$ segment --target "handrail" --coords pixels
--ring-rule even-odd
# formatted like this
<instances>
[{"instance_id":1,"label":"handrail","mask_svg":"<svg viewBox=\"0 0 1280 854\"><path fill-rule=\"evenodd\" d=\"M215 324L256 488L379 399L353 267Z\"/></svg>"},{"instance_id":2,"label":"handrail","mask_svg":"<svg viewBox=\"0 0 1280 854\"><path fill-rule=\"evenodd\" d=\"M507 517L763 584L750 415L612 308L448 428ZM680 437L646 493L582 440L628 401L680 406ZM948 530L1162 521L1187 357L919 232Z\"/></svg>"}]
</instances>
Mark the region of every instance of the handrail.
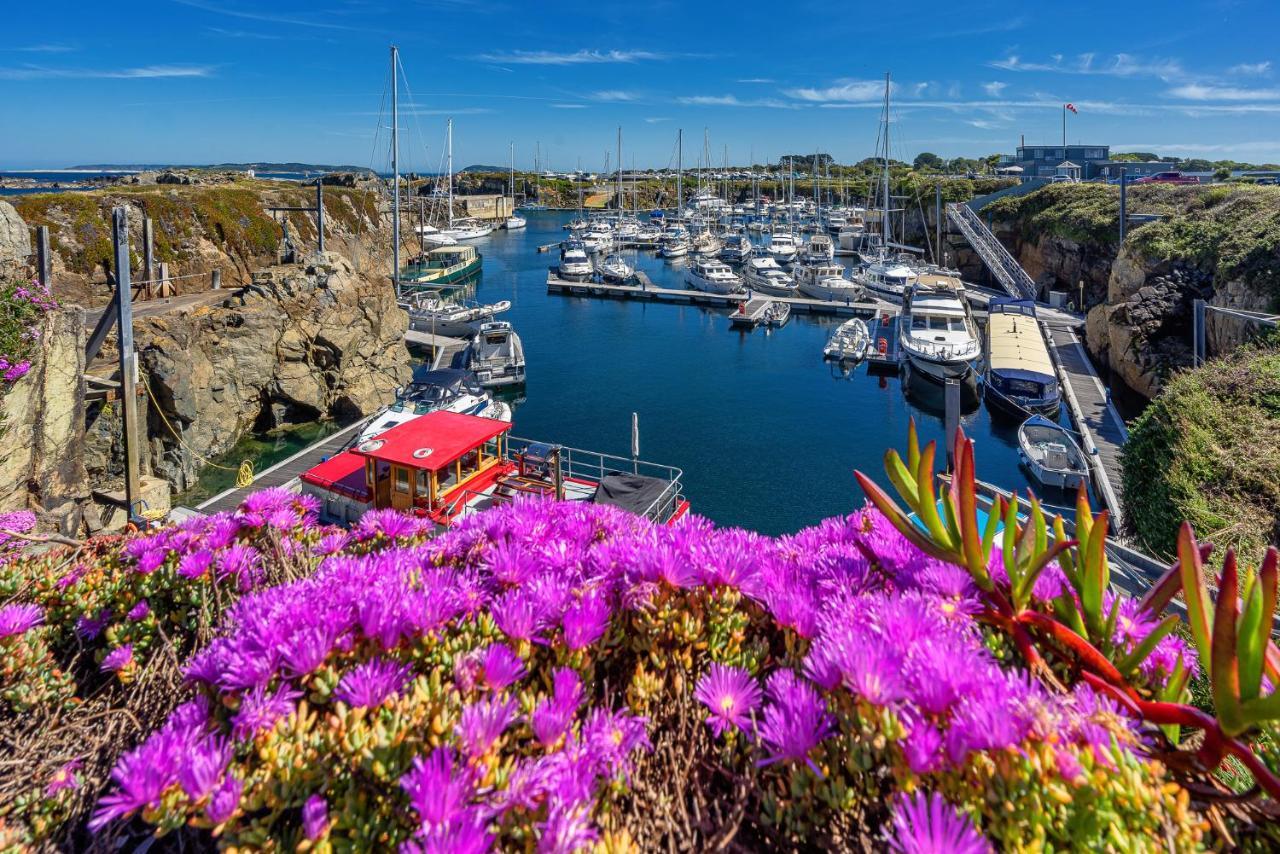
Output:
<instances>
[{"instance_id":1,"label":"handrail","mask_svg":"<svg viewBox=\"0 0 1280 854\"><path fill-rule=\"evenodd\" d=\"M1035 299L1038 290L1035 283L1008 251L991 232L972 208L962 203L948 203L947 210L949 221L958 228L1001 285L1010 295L1027 299Z\"/></svg>"}]
</instances>

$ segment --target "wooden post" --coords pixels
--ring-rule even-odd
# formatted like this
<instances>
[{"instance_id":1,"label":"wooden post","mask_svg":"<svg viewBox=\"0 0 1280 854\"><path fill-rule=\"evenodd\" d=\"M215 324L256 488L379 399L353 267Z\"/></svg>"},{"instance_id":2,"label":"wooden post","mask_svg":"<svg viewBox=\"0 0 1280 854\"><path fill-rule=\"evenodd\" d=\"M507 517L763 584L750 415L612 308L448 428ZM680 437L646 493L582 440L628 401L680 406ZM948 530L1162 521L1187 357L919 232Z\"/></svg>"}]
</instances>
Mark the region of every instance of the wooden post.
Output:
<instances>
[{"instance_id":1,"label":"wooden post","mask_svg":"<svg viewBox=\"0 0 1280 854\"><path fill-rule=\"evenodd\" d=\"M947 450L948 469L953 469L955 463L952 450L954 446L955 433L959 429L960 415L960 382L955 379L946 379L945 384L945 438Z\"/></svg>"},{"instance_id":2,"label":"wooden post","mask_svg":"<svg viewBox=\"0 0 1280 854\"><path fill-rule=\"evenodd\" d=\"M158 286L156 290L157 295L162 298L174 296L175 295L172 284L169 278L169 271L167 262L160 262L158 276L159 277Z\"/></svg>"},{"instance_id":3,"label":"wooden post","mask_svg":"<svg viewBox=\"0 0 1280 854\"><path fill-rule=\"evenodd\" d=\"M221 273L220 269L215 269L211 271L211 288L216 290L221 288Z\"/></svg>"},{"instance_id":4,"label":"wooden post","mask_svg":"<svg viewBox=\"0 0 1280 854\"><path fill-rule=\"evenodd\" d=\"M51 258L48 226L37 226L37 259L40 283L47 290L52 290Z\"/></svg>"},{"instance_id":5,"label":"wooden post","mask_svg":"<svg viewBox=\"0 0 1280 854\"><path fill-rule=\"evenodd\" d=\"M123 438L125 461L125 493L127 510L131 519L139 517L141 509L139 505L141 498L139 463L139 440L136 389L137 357L134 347L132 323L132 306L128 219L127 207L121 206L113 209L113 237L117 292L116 299L119 359L123 418Z\"/></svg>"},{"instance_id":6,"label":"wooden post","mask_svg":"<svg viewBox=\"0 0 1280 854\"><path fill-rule=\"evenodd\" d=\"M149 216L144 216L143 223L144 261L144 276L145 284L143 291L145 298L151 299L157 289L154 288L155 272L153 241L153 230L152 221Z\"/></svg>"},{"instance_id":7,"label":"wooden post","mask_svg":"<svg viewBox=\"0 0 1280 854\"><path fill-rule=\"evenodd\" d=\"M316 185L316 210L318 237L318 251L323 254L325 250L324 223L323 183L321 178L317 178Z\"/></svg>"},{"instance_id":8,"label":"wooden post","mask_svg":"<svg viewBox=\"0 0 1280 854\"><path fill-rule=\"evenodd\" d=\"M1119 243L1122 246L1126 236L1127 224L1127 190L1126 167L1120 167L1120 200L1119 223Z\"/></svg>"}]
</instances>

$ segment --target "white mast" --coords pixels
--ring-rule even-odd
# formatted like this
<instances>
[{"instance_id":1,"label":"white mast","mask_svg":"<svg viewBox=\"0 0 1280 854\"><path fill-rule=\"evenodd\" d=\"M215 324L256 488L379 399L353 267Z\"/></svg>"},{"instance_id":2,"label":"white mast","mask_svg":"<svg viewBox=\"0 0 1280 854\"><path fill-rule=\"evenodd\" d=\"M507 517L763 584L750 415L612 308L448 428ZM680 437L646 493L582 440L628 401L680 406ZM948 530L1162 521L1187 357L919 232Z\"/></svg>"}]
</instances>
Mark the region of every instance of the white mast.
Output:
<instances>
[{"instance_id":1,"label":"white mast","mask_svg":"<svg viewBox=\"0 0 1280 854\"><path fill-rule=\"evenodd\" d=\"M683 215L682 188L682 129L678 129L677 173L677 201L676 220L679 220Z\"/></svg>"},{"instance_id":2,"label":"white mast","mask_svg":"<svg viewBox=\"0 0 1280 854\"><path fill-rule=\"evenodd\" d=\"M447 119L447 161L448 183L448 225L451 230L454 224L453 205L453 155L452 132L452 118Z\"/></svg>"},{"instance_id":3,"label":"white mast","mask_svg":"<svg viewBox=\"0 0 1280 854\"><path fill-rule=\"evenodd\" d=\"M882 220L882 240L887 250L887 248L892 239L892 233L890 215L890 167L889 154L890 150L889 133L890 87L890 74L886 71L885 80L884 108L883 119L884 128L883 197Z\"/></svg>"},{"instance_id":4,"label":"white mast","mask_svg":"<svg viewBox=\"0 0 1280 854\"><path fill-rule=\"evenodd\" d=\"M617 196L618 218L620 223L625 210L622 171L622 131L620 125L617 130Z\"/></svg>"},{"instance_id":5,"label":"white mast","mask_svg":"<svg viewBox=\"0 0 1280 854\"><path fill-rule=\"evenodd\" d=\"M397 297L400 297L399 261L400 243L400 187L398 167L398 79L397 75L398 59L398 47L393 45L390 49L392 88L392 157L393 179L393 282Z\"/></svg>"},{"instance_id":6,"label":"white mast","mask_svg":"<svg viewBox=\"0 0 1280 854\"><path fill-rule=\"evenodd\" d=\"M515 198L514 169L514 143L513 140L510 144L510 189L512 200L512 208L514 212Z\"/></svg>"}]
</instances>

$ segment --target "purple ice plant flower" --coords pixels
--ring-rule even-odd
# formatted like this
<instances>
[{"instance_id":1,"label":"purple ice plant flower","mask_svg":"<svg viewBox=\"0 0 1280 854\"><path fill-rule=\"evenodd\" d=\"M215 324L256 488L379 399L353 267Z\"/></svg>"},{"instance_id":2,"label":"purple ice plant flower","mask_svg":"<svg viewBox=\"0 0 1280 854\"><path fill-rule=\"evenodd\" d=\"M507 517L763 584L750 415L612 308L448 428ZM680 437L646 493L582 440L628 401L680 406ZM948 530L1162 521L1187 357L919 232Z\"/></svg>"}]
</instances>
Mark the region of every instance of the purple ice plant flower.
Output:
<instances>
[{"instance_id":1,"label":"purple ice plant flower","mask_svg":"<svg viewBox=\"0 0 1280 854\"><path fill-rule=\"evenodd\" d=\"M704 704L711 712L706 721L717 738L731 729L745 730L749 728L751 716L761 701L761 691L757 683L745 669L713 663L697 685L694 697Z\"/></svg>"},{"instance_id":2,"label":"purple ice plant flower","mask_svg":"<svg viewBox=\"0 0 1280 854\"><path fill-rule=\"evenodd\" d=\"M179 575L192 580L202 577L212 566L214 558L213 552L206 549L201 549L186 554L179 560L178 569Z\"/></svg>"},{"instance_id":3,"label":"purple ice plant flower","mask_svg":"<svg viewBox=\"0 0 1280 854\"><path fill-rule=\"evenodd\" d=\"M937 793L918 792L911 796L904 796L894 805L890 825L886 830L886 840L889 850L901 854L988 854L993 851L992 846L964 815L959 812Z\"/></svg>"},{"instance_id":4,"label":"purple ice plant flower","mask_svg":"<svg viewBox=\"0 0 1280 854\"><path fill-rule=\"evenodd\" d=\"M363 515L355 531L356 538L360 540L369 540L380 536L389 540L414 537L424 529L416 519L393 509L371 510Z\"/></svg>"},{"instance_id":5,"label":"purple ice plant flower","mask_svg":"<svg viewBox=\"0 0 1280 854\"><path fill-rule=\"evenodd\" d=\"M85 641L96 639L110 621L110 611L104 609L92 616L86 614L81 616L76 623L76 633Z\"/></svg>"},{"instance_id":6,"label":"purple ice plant flower","mask_svg":"<svg viewBox=\"0 0 1280 854\"><path fill-rule=\"evenodd\" d=\"M530 726L539 742L547 747L553 746L566 733L581 702L583 690L580 678L575 670L567 667L561 667L554 672L552 695L537 704L530 717Z\"/></svg>"},{"instance_id":7,"label":"purple ice plant flower","mask_svg":"<svg viewBox=\"0 0 1280 854\"><path fill-rule=\"evenodd\" d=\"M100 666L101 672L113 672L117 673L134 663L132 644L125 644L110 651L103 659Z\"/></svg>"},{"instance_id":8,"label":"purple ice plant flower","mask_svg":"<svg viewBox=\"0 0 1280 854\"><path fill-rule=\"evenodd\" d=\"M178 771L178 779L183 790L194 803L212 793L224 774L232 756L230 745L224 737L217 735L210 735L197 743L187 755L181 758L181 764Z\"/></svg>"},{"instance_id":9,"label":"purple ice plant flower","mask_svg":"<svg viewBox=\"0 0 1280 854\"><path fill-rule=\"evenodd\" d=\"M205 817L216 826L231 819L239 807L243 790L243 782L233 775L228 774L223 779L221 783L213 793L205 809Z\"/></svg>"},{"instance_id":10,"label":"purple ice plant flower","mask_svg":"<svg viewBox=\"0 0 1280 854\"><path fill-rule=\"evenodd\" d=\"M471 808L452 821L419 832L414 838L403 843L401 850L402 854L483 854L491 850L495 838L488 831L484 811L480 808Z\"/></svg>"},{"instance_id":11,"label":"purple ice plant flower","mask_svg":"<svg viewBox=\"0 0 1280 854\"><path fill-rule=\"evenodd\" d=\"M307 839L314 842L320 839L328 832L329 822L328 805L323 796L317 793L308 797L302 808L302 821L303 829Z\"/></svg>"},{"instance_id":12,"label":"purple ice plant flower","mask_svg":"<svg viewBox=\"0 0 1280 854\"><path fill-rule=\"evenodd\" d=\"M351 535L345 532L339 531L324 535L315 546L315 552L322 556L328 556L341 552L351 542Z\"/></svg>"},{"instance_id":13,"label":"purple ice plant flower","mask_svg":"<svg viewBox=\"0 0 1280 854\"><path fill-rule=\"evenodd\" d=\"M831 733L833 720L819 694L811 685L788 670L779 670L770 675L767 686L770 703L765 709L759 729L760 740L771 753L757 764L762 766L781 761L804 761L819 777L823 776L820 769L809 756L810 752Z\"/></svg>"},{"instance_id":14,"label":"purple ice plant flower","mask_svg":"<svg viewBox=\"0 0 1280 854\"><path fill-rule=\"evenodd\" d=\"M134 570L140 574L147 575L152 573L163 565L169 554L167 547L160 546L148 549L139 556Z\"/></svg>"},{"instance_id":15,"label":"purple ice plant flower","mask_svg":"<svg viewBox=\"0 0 1280 854\"><path fill-rule=\"evenodd\" d=\"M574 804L566 807L552 808L549 812L547 820L541 824L537 851L541 854L568 854L591 849L600 835L590 817L590 812L586 805Z\"/></svg>"},{"instance_id":16,"label":"purple ice plant flower","mask_svg":"<svg viewBox=\"0 0 1280 854\"><path fill-rule=\"evenodd\" d=\"M944 744L943 736L933 725L926 721L921 720L913 723L901 745L909 768L916 774L927 774L939 770L943 765L942 749Z\"/></svg>"},{"instance_id":17,"label":"purple ice plant flower","mask_svg":"<svg viewBox=\"0 0 1280 854\"><path fill-rule=\"evenodd\" d=\"M261 556L250 546L240 542L223 550L218 557L216 573L219 579L235 579L241 591L248 591L258 582L262 569Z\"/></svg>"},{"instance_id":18,"label":"purple ice plant flower","mask_svg":"<svg viewBox=\"0 0 1280 854\"><path fill-rule=\"evenodd\" d=\"M334 698L356 708L376 707L401 691L410 678L410 666L382 658L375 658L358 665L343 676L333 694Z\"/></svg>"},{"instance_id":19,"label":"purple ice plant flower","mask_svg":"<svg viewBox=\"0 0 1280 854\"><path fill-rule=\"evenodd\" d=\"M575 651L585 648L597 642L607 631L611 617L611 609L607 598L603 592L594 588L568 607L563 614L562 623L565 643L568 649Z\"/></svg>"},{"instance_id":20,"label":"purple ice plant flower","mask_svg":"<svg viewBox=\"0 0 1280 854\"><path fill-rule=\"evenodd\" d=\"M131 608L127 614L127 618L132 621L138 621L144 619L149 615L151 610L147 599L141 599Z\"/></svg>"},{"instance_id":21,"label":"purple ice plant flower","mask_svg":"<svg viewBox=\"0 0 1280 854\"><path fill-rule=\"evenodd\" d=\"M495 623L508 637L518 640L532 641L536 639L544 624L544 616L531 596L522 590L514 589L505 593L490 606L490 613Z\"/></svg>"},{"instance_id":22,"label":"purple ice plant flower","mask_svg":"<svg viewBox=\"0 0 1280 854\"><path fill-rule=\"evenodd\" d=\"M51 798L61 791L78 789L81 783L78 773L84 762L78 758L66 763L55 772L44 790L44 798Z\"/></svg>"},{"instance_id":23,"label":"purple ice plant flower","mask_svg":"<svg viewBox=\"0 0 1280 854\"><path fill-rule=\"evenodd\" d=\"M238 711L231 718L233 738L242 740L254 737L259 733L271 729L280 720L292 714L295 709L295 701L302 696L301 692L292 688L287 682L269 692L264 685L254 687L243 694Z\"/></svg>"},{"instance_id":24,"label":"purple ice plant flower","mask_svg":"<svg viewBox=\"0 0 1280 854\"><path fill-rule=\"evenodd\" d=\"M470 768L464 762L455 769L455 756L452 747L441 746L425 757L415 757L410 769L399 781L424 828L438 827L453 821L461 816L474 793L474 779Z\"/></svg>"},{"instance_id":25,"label":"purple ice plant flower","mask_svg":"<svg viewBox=\"0 0 1280 854\"><path fill-rule=\"evenodd\" d=\"M494 697L468 705L462 710L456 732L463 753L472 758L483 756L490 749L516 717L518 705L514 699Z\"/></svg>"},{"instance_id":26,"label":"purple ice plant flower","mask_svg":"<svg viewBox=\"0 0 1280 854\"><path fill-rule=\"evenodd\" d=\"M526 673L524 662L505 644L495 643L488 647L483 655L482 666L484 682L492 691L501 691L523 679Z\"/></svg>"},{"instance_id":27,"label":"purple ice plant flower","mask_svg":"<svg viewBox=\"0 0 1280 854\"><path fill-rule=\"evenodd\" d=\"M0 639L12 636L20 635L41 624L44 619L43 610L36 604L12 604L0 608Z\"/></svg>"},{"instance_id":28,"label":"purple ice plant flower","mask_svg":"<svg viewBox=\"0 0 1280 854\"><path fill-rule=\"evenodd\" d=\"M651 750L652 746L647 733L648 718L631 715L626 709L615 711L597 707L588 714L581 731L581 745L587 750L597 775L615 774L620 770L625 776L630 774L632 753L637 750Z\"/></svg>"}]
</instances>

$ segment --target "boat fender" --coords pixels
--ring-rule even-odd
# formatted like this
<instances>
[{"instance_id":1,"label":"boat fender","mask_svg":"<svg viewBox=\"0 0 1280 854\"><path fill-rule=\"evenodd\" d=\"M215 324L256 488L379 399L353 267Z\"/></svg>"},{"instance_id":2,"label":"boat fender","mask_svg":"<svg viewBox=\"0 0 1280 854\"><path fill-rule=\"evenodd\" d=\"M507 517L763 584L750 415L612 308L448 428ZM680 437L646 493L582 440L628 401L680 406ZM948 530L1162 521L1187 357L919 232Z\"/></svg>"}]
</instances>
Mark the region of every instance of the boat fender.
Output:
<instances>
[{"instance_id":1,"label":"boat fender","mask_svg":"<svg viewBox=\"0 0 1280 854\"><path fill-rule=\"evenodd\" d=\"M886 338L882 337L878 339L877 347L879 354L883 356L887 353L887 349L888 343Z\"/></svg>"},{"instance_id":2,"label":"boat fender","mask_svg":"<svg viewBox=\"0 0 1280 854\"><path fill-rule=\"evenodd\" d=\"M880 322L882 326L888 326L890 320L890 316L888 312L883 312L881 316L881 320Z\"/></svg>"}]
</instances>

